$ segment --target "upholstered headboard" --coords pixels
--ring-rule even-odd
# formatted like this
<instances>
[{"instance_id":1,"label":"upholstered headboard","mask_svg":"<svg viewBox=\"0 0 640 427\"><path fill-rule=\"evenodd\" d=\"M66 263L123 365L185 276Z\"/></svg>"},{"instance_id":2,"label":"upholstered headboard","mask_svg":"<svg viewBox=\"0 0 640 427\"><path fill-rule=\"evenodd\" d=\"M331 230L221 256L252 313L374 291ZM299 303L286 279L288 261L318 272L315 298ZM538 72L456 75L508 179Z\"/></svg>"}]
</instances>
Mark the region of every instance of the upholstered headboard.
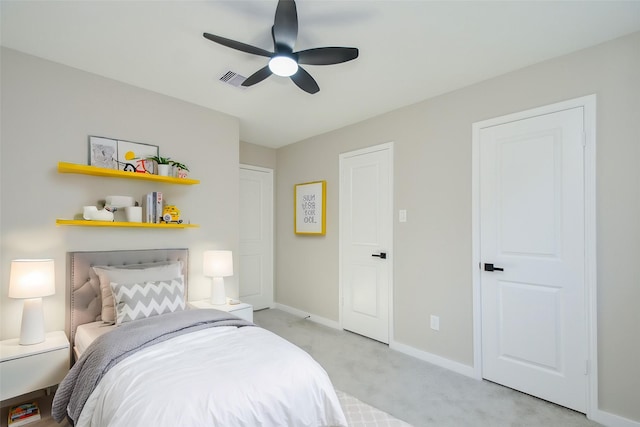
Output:
<instances>
[{"instance_id":1,"label":"upholstered headboard","mask_svg":"<svg viewBox=\"0 0 640 427\"><path fill-rule=\"evenodd\" d=\"M68 292L69 301L66 325L66 331L73 349L76 327L80 325L98 320L102 309L100 286L96 276L90 274L90 267L98 265L114 266L173 261L182 261L185 284L185 301L188 287L188 249L155 249L151 250L127 250L88 252L68 252L68 267L67 276L69 281Z\"/></svg>"}]
</instances>

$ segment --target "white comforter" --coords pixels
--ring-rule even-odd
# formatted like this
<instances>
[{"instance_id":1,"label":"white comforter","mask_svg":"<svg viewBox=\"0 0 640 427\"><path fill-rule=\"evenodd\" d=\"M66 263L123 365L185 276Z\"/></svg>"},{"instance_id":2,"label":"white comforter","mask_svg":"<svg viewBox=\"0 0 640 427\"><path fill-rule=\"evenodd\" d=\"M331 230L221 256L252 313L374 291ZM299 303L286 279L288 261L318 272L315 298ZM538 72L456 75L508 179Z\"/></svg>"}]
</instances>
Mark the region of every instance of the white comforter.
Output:
<instances>
[{"instance_id":1,"label":"white comforter","mask_svg":"<svg viewBox=\"0 0 640 427\"><path fill-rule=\"evenodd\" d=\"M117 364L104 376L89 398L77 422L77 426L111 427L160 426L175 427L232 426L348 426L332 385L324 369L304 351L274 334L258 327L225 327L210 328L180 336L144 349Z\"/></svg>"}]
</instances>

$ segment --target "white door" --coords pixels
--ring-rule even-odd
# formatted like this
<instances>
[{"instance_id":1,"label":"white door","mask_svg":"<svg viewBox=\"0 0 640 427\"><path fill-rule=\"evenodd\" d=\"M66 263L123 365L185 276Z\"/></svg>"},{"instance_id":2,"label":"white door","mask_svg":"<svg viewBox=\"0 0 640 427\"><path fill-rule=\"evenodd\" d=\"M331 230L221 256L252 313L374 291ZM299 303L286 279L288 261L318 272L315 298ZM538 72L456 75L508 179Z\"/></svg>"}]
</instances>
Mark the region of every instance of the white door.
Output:
<instances>
[{"instance_id":1,"label":"white door","mask_svg":"<svg viewBox=\"0 0 640 427\"><path fill-rule=\"evenodd\" d=\"M587 391L587 326L585 296L584 107L578 107L483 128L479 132L480 268L482 327L482 376L487 379L578 411L585 412Z\"/></svg>"},{"instance_id":2,"label":"white door","mask_svg":"<svg viewBox=\"0 0 640 427\"><path fill-rule=\"evenodd\" d=\"M341 320L343 328L385 343L389 343L392 271L392 177L393 145L391 143L340 155L340 281L342 301Z\"/></svg>"},{"instance_id":3,"label":"white door","mask_svg":"<svg viewBox=\"0 0 640 427\"><path fill-rule=\"evenodd\" d=\"M240 236L239 283L240 299L244 302L252 304L255 310L271 307L273 303L273 171L269 169L243 165L240 169Z\"/></svg>"}]
</instances>

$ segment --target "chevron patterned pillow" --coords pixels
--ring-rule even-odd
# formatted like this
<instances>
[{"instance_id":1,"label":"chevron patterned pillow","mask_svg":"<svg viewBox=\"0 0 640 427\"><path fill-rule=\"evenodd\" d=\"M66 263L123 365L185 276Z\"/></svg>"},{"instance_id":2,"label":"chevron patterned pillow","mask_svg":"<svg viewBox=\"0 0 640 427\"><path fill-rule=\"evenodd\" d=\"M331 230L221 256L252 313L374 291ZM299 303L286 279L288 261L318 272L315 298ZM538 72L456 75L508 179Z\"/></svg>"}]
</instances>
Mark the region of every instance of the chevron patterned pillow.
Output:
<instances>
[{"instance_id":1,"label":"chevron patterned pillow","mask_svg":"<svg viewBox=\"0 0 640 427\"><path fill-rule=\"evenodd\" d=\"M116 312L116 325L148 317L159 315L176 311L180 311L185 309L184 293L184 279L181 275L180 277L170 280L155 281L130 284L121 284L113 282L110 283L114 297Z\"/></svg>"},{"instance_id":2,"label":"chevron patterned pillow","mask_svg":"<svg viewBox=\"0 0 640 427\"><path fill-rule=\"evenodd\" d=\"M99 281L100 285L102 307L101 316L101 320L107 323L115 323L116 313L113 294L110 285L111 282L122 283L139 283L145 281L155 281L171 279L181 276L183 269L183 265L182 261L176 261L162 262L133 264L118 266L94 266L89 270L90 278L95 275Z\"/></svg>"}]
</instances>

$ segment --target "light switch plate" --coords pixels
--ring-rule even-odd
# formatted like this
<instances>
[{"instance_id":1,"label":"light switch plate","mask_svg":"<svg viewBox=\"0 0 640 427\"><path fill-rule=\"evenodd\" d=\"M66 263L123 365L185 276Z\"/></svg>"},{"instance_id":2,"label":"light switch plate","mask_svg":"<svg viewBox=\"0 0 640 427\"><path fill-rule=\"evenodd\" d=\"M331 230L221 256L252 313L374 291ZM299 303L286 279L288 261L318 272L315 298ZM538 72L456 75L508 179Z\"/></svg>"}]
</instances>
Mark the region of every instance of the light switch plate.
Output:
<instances>
[{"instance_id":1,"label":"light switch plate","mask_svg":"<svg viewBox=\"0 0 640 427\"><path fill-rule=\"evenodd\" d=\"M430 318L430 325L431 329L436 330L434 331L439 331L439 316L431 315Z\"/></svg>"}]
</instances>

